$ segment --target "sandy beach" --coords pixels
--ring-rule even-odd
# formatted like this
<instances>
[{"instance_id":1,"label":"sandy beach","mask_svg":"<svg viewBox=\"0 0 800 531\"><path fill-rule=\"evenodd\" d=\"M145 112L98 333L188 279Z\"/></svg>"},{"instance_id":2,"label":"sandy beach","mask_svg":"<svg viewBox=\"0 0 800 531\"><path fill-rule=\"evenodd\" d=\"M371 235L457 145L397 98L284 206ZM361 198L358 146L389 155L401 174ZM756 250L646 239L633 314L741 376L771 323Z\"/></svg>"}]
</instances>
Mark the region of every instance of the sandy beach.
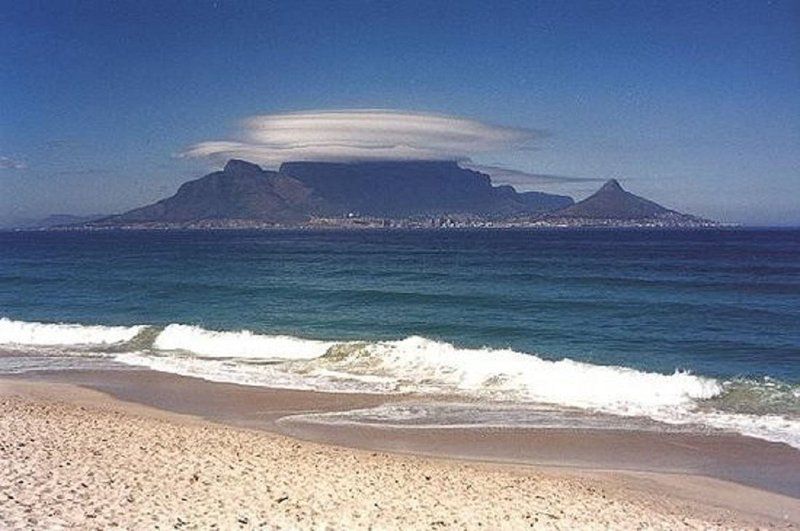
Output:
<instances>
[{"instance_id":1,"label":"sandy beach","mask_svg":"<svg viewBox=\"0 0 800 531\"><path fill-rule=\"evenodd\" d=\"M478 462L374 451L311 442L247 427L241 422L234 426L114 398L108 394L67 383L5 379L0 386L0 528L80 527L85 528L353 528L395 529L424 528L721 528L796 528L800 522L800 502L798 498L697 475L528 466Z\"/></svg>"}]
</instances>

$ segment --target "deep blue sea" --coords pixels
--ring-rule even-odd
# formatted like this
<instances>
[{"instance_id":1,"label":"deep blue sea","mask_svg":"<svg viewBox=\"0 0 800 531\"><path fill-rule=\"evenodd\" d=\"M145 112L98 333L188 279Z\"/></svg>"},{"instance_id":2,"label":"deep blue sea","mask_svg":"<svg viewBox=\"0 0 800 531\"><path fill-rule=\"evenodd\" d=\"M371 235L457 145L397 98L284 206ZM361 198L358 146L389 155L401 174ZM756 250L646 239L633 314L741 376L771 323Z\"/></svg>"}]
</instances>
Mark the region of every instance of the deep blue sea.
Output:
<instances>
[{"instance_id":1,"label":"deep blue sea","mask_svg":"<svg viewBox=\"0 0 800 531\"><path fill-rule=\"evenodd\" d=\"M637 230L538 230L186 232L0 232L0 372L95 366L139 366L222 381L309 389L458 396L479 403L475 410L497 404L489 415L494 423L510 403L629 418L639 417L672 426L689 425L736 431L800 446L800 229L730 229L693 231ZM398 422L432 413L408 409L390 412Z\"/></svg>"}]
</instances>

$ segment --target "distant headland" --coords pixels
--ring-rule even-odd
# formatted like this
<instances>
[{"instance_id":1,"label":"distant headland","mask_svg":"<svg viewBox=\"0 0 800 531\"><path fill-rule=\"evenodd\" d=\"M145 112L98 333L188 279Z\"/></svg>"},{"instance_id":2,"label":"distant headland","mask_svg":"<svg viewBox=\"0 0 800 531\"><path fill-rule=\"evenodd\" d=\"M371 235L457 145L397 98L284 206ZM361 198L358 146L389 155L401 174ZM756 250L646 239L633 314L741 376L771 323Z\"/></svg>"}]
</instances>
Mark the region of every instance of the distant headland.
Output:
<instances>
[{"instance_id":1,"label":"distant headland","mask_svg":"<svg viewBox=\"0 0 800 531\"><path fill-rule=\"evenodd\" d=\"M60 230L151 229L221 229L406 227L411 228L468 227L639 227L696 228L721 226L717 222L671 210L624 190L616 180L609 180L593 195L577 203L570 197L539 192L520 192L508 185L493 185L489 175L461 167L454 161L377 161L344 163L322 162L286 162L276 171L265 170L253 163L233 159L221 170L183 184L173 196L121 214L63 224L48 224L40 228Z\"/></svg>"}]
</instances>

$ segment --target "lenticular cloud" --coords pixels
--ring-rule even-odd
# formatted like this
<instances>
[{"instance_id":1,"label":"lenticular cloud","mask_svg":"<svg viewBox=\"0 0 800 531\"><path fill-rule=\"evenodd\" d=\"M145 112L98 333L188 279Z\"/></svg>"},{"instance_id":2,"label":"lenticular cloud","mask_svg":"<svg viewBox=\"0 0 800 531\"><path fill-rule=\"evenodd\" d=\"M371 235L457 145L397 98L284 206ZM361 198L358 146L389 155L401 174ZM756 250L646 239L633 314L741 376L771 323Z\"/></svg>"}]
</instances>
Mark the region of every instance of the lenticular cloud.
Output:
<instances>
[{"instance_id":1,"label":"lenticular cloud","mask_svg":"<svg viewBox=\"0 0 800 531\"><path fill-rule=\"evenodd\" d=\"M433 159L464 160L475 154L526 149L541 134L534 130L493 125L466 118L425 113L384 110L358 109L334 111L316 111L254 116L243 121L239 140L213 140L192 145L181 155L189 157L208 157L219 160L240 158L267 166L274 166L286 161L350 161L383 159L396 160L429 160Z\"/></svg>"}]
</instances>

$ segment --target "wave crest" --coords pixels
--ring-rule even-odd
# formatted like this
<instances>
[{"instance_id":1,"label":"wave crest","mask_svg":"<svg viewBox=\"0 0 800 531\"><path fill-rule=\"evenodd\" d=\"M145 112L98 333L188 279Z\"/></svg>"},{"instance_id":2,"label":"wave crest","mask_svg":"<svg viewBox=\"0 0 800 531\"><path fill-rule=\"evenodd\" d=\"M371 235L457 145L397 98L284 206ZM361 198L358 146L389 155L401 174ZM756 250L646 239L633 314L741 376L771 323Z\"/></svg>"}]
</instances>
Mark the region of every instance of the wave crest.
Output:
<instances>
[{"instance_id":1,"label":"wave crest","mask_svg":"<svg viewBox=\"0 0 800 531\"><path fill-rule=\"evenodd\" d=\"M169 324L156 338L153 344L154 348L168 351L177 350L190 352L200 357L222 357L255 359L269 361L312 359L323 355L335 343L278 335L263 335L244 330L232 332L227 331L223 332L207 330L196 326L177 324Z\"/></svg>"},{"instance_id":2,"label":"wave crest","mask_svg":"<svg viewBox=\"0 0 800 531\"><path fill-rule=\"evenodd\" d=\"M0 318L0 344L44 346L68 345L72 346L89 345L110 345L129 341L146 328L145 326L110 326L55 323L26 322L13 320L6 318Z\"/></svg>"},{"instance_id":3,"label":"wave crest","mask_svg":"<svg viewBox=\"0 0 800 531\"><path fill-rule=\"evenodd\" d=\"M523 401L551 403L582 408L590 408L622 414L647 414L658 408L683 405L717 396L722 392L722 386L715 380L677 371L669 375L641 371L624 367L595 365L566 359L555 361L546 360L534 355L509 350L459 348L451 344L414 336L398 341L353 344L330 350L327 355L310 363L319 371L333 371L356 378L360 376L391 378L396 392L456 393Z\"/></svg>"}]
</instances>

